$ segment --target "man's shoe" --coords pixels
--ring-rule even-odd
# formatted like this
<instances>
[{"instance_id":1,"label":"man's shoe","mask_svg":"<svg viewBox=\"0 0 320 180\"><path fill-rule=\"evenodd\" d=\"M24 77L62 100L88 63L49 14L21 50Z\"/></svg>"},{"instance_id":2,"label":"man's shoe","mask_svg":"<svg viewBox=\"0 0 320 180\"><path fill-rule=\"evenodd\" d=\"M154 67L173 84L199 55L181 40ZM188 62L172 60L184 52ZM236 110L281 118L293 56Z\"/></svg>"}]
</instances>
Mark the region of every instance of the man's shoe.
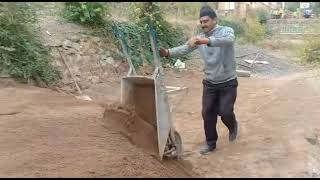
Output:
<instances>
[{"instance_id":1,"label":"man's shoe","mask_svg":"<svg viewBox=\"0 0 320 180\"><path fill-rule=\"evenodd\" d=\"M238 123L236 122L234 129L232 132L229 132L229 140L230 142L236 140L238 132Z\"/></svg>"},{"instance_id":2,"label":"man's shoe","mask_svg":"<svg viewBox=\"0 0 320 180\"><path fill-rule=\"evenodd\" d=\"M200 154L202 155L206 155L215 150L216 148L216 146L208 146L204 147L204 148L200 150Z\"/></svg>"}]
</instances>

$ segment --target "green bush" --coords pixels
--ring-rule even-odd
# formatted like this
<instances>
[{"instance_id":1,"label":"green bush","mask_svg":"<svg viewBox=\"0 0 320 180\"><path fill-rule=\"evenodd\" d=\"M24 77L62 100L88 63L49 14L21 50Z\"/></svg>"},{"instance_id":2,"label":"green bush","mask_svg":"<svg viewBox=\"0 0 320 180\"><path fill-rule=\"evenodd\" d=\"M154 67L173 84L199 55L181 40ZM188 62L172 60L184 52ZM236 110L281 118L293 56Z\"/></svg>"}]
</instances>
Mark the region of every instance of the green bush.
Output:
<instances>
[{"instance_id":1,"label":"green bush","mask_svg":"<svg viewBox=\"0 0 320 180\"><path fill-rule=\"evenodd\" d=\"M103 16L106 10L107 6L100 4L102 3L92 2L65 2L65 7L63 12L63 16L67 19L73 22L86 25L103 25L104 21Z\"/></svg>"},{"instance_id":2,"label":"green bush","mask_svg":"<svg viewBox=\"0 0 320 180\"><path fill-rule=\"evenodd\" d=\"M141 46L143 44L143 40L141 34L141 32L143 32L142 28L136 24L132 22L127 22L129 23L123 22L114 22L113 25L113 32L117 41L122 40L124 44L126 49L125 49L128 53L136 69L137 68L143 63L140 55L144 53L145 52L141 50L145 48ZM121 42L117 43L120 44L120 43Z\"/></svg>"},{"instance_id":3,"label":"green bush","mask_svg":"<svg viewBox=\"0 0 320 180\"><path fill-rule=\"evenodd\" d=\"M220 18L219 19L219 25L226 26L233 28L234 32L236 36L242 36L245 32L245 30L242 23L237 21L229 20L222 17Z\"/></svg>"},{"instance_id":4,"label":"green bush","mask_svg":"<svg viewBox=\"0 0 320 180\"><path fill-rule=\"evenodd\" d=\"M263 9L258 9L256 10L255 10L252 12L250 14L251 17L257 17L261 25L262 24L266 24L268 19L270 19L270 14L268 13L269 12Z\"/></svg>"},{"instance_id":5,"label":"green bush","mask_svg":"<svg viewBox=\"0 0 320 180\"><path fill-rule=\"evenodd\" d=\"M251 43L256 43L264 39L267 32L266 26L261 24L260 23L258 18L254 17L247 17L246 21L244 38L245 41Z\"/></svg>"},{"instance_id":6,"label":"green bush","mask_svg":"<svg viewBox=\"0 0 320 180\"><path fill-rule=\"evenodd\" d=\"M24 3L0 3L0 69L2 73L8 74L17 79L23 80L34 79L38 84L43 82L48 85L52 85L60 78L59 73L55 68L50 65L50 60L48 50L41 45L39 36L40 32L36 29L35 25L37 18L34 11L29 3Z\"/></svg>"},{"instance_id":7,"label":"green bush","mask_svg":"<svg viewBox=\"0 0 320 180\"><path fill-rule=\"evenodd\" d=\"M300 4L299 2L286 2L285 7L285 9L293 12L298 8L299 8Z\"/></svg>"},{"instance_id":8,"label":"green bush","mask_svg":"<svg viewBox=\"0 0 320 180\"><path fill-rule=\"evenodd\" d=\"M320 62L320 36L316 36L312 35L313 36L306 36L305 39L305 44L300 53L300 57L302 61L307 62Z\"/></svg>"},{"instance_id":9,"label":"green bush","mask_svg":"<svg viewBox=\"0 0 320 180\"><path fill-rule=\"evenodd\" d=\"M132 22L128 23L115 23L115 25L119 31L123 32L124 34L123 38L128 47L129 53L135 66L138 67L143 63L144 58L149 64L153 64L153 52L151 46L149 35L149 29L152 28L157 32L157 41L158 47L170 48L175 46L182 45L186 40L183 35L182 29L173 26L166 21L164 19L162 15L163 13L159 7L159 5L155 3L145 2L147 3L137 3L133 4L134 13L132 17ZM170 58L166 59L162 58L163 63L175 64L176 58ZM189 57L186 55L180 58L181 60L185 60ZM116 31L113 32L117 33Z\"/></svg>"}]
</instances>

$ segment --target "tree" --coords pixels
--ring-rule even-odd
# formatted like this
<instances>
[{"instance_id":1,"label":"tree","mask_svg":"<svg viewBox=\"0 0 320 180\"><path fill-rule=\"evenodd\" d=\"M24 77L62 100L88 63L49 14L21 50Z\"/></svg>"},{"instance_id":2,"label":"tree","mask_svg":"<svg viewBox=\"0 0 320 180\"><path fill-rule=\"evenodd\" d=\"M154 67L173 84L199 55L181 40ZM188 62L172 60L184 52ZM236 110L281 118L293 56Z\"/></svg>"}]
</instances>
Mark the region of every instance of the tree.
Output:
<instances>
[{"instance_id":1,"label":"tree","mask_svg":"<svg viewBox=\"0 0 320 180\"><path fill-rule=\"evenodd\" d=\"M297 10L296 9L300 7L300 2L286 2L285 7L286 10L289 10L293 12Z\"/></svg>"}]
</instances>

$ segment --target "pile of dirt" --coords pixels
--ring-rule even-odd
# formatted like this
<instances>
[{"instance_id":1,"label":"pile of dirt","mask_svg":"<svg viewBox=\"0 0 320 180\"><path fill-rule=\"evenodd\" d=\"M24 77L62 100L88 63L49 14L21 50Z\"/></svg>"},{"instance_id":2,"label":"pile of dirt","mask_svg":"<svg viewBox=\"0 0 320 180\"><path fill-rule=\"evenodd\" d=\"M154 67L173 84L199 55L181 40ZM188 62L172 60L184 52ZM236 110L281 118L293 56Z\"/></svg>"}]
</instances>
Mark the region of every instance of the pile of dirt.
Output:
<instances>
[{"instance_id":1,"label":"pile of dirt","mask_svg":"<svg viewBox=\"0 0 320 180\"><path fill-rule=\"evenodd\" d=\"M157 155L158 151L157 138L157 129L146 120L141 118L136 112L134 107L129 106L116 103L117 104L113 104L107 105L104 114L104 119L107 127L111 128L116 131L127 137L132 144L144 149L145 150L150 153Z\"/></svg>"},{"instance_id":2,"label":"pile of dirt","mask_svg":"<svg viewBox=\"0 0 320 180\"><path fill-rule=\"evenodd\" d=\"M0 116L1 125L0 130L0 154L1 159L0 166L0 177L7 177L190 177L190 171L184 169L180 162L167 160L160 163L159 159L146 151L156 147L149 145L155 142L155 129L144 123L139 118L131 109L114 106L106 111L104 107L90 101L79 100L69 95L56 92L49 89L33 87L28 85L11 85L0 88L0 105L1 109ZM121 131L126 133L118 133Z\"/></svg>"}]
</instances>

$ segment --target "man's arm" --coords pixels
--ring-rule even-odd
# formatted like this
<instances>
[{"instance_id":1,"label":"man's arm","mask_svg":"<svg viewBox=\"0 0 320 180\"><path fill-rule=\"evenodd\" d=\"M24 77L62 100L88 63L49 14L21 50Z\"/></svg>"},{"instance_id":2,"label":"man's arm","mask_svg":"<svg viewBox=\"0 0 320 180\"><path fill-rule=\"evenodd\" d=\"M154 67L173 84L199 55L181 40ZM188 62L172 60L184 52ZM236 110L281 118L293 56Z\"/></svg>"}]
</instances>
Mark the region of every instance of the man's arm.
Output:
<instances>
[{"instance_id":1,"label":"man's arm","mask_svg":"<svg viewBox=\"0 0 320 180\"><path fill-rule=\"evenodd\" d=\"M211 47L219 47L227 45L229 45L233 44L235 39L234 32L232 28L226 27L221 32L220 36L218 37L211 36L207 38L195 37L194 43L195 45L199 45L203 44L207 45Z\"/></svg>"},{"instance_id":2,"label":"man's arm","mask_svg":"<svg viewBox=\"0 0 320 180\"><path fill-rule=\"evenodd\" d=\"M221 32L222 33L219 37L215 37L213 36L208 37L208 41L209 40L207 45L211 47L219 47L227 45L232 45L234 42L235 38L234 31L233 29L229 27L225 27Z\"/></svg>"},{"instance_id":3,"label":"man's arm","mask_svg":"<svg viewBox=\"0 0 320 180\"><path fill-rule=\"evenodd\" d=\"M170 49L166 49L160 48L160 56L163 57L178 57L186 54L189 53L194 50L197 49L197 43L196 45L197 39L197 37L192 37L186 44L176 47Z\"/></svg>"},{"instance_id":4,"label":"man's arm","mask_svg":"<svg viewBox=\"0 0 320 180\"><path fill-rule=\"evenodd\" d=\"M169 55L167 56L172 57L178 57L186 54L189 53L197 48L197 46L192 47L190 46L191 45L185 44L183 45L169 49L168 50Z\"/></svg>"}]
</instances>

